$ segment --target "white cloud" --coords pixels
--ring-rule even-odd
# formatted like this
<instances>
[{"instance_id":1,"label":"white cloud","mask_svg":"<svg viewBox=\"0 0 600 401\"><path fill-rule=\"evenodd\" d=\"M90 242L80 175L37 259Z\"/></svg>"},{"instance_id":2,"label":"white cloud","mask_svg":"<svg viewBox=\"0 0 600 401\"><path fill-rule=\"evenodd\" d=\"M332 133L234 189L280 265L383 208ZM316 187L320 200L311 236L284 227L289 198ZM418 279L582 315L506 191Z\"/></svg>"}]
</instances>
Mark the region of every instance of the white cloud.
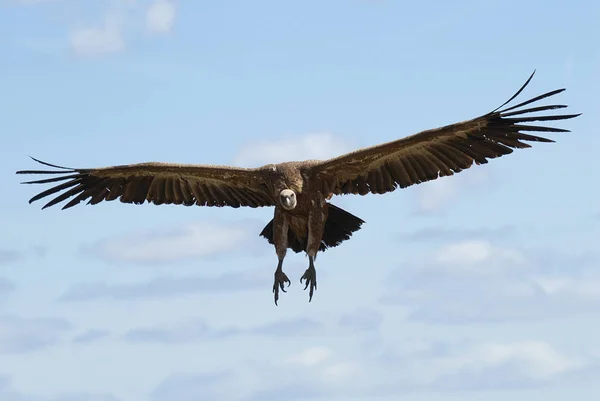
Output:
<instances>
[{"instance_id":1,"label":"white cloud","mask_svg":"<svg viewBox=\"0 0 600 401\"><path fill-rule=\"evenodd\" d=\"M597 310L600 303L600 277L597 272L597 259L592 255L564 255L548 250L542 251L509 248L481 240L469 240L445 245L435 252L428 263L405 266L394 272L388 281L389 293L380 300L385 303L405 305L410 308L408 320L442 324L467 324L477 322L493 322L529 319L540 319L570 315Z\"/></svg>"},{"instance_id":2,"label":"white cloud","mask_svg":"<svg viewBox=\"0 0 600 401\"><path fill-rule=\"evenodd\" d=\"M485 388L500 388L507 389L513 386L533 386L556 382L564 375L594 367L597 361L591 357L577 357L559 350L545 342L533 340L502 342L493 341L440 343L430 342L415 349L398 350L406 344L397 344L397 337L389 339L394 345L375 352L335 352L329 347L311 347L284 360L284 363L254 362L241 367L245 375L232 375L227 382L220 385L242 390L235 399L266 400L279 400L282 393L292 394L295 398L310 399L355 398L368 399L426 391L447 389L469 391ZM241 382L252 382L254 386L241 389Z\"/></svg>"},{"instance_id":3,"label":"white cloud","mask_svg":"<svg viewBox=\"0 0 600 401\"><path fill-rule=\"evenodd\" d=\"M378 364L383 373L375 371L375 375L382 375L381 387L393 380L398 381L400 389L418 390L453 390L464 391L519 388L555 383L568 375L596 368L598 361L595 357L585 354L577 354L556 348L547 342L531 339L511 341L496 341L492 340L448 342L430 342L427 347L420 346L418 352L408 349L397 351L396 345L383 348L379 354L379 359L366 361L363 367L363 371L371 371L371 364ZM384 373L393 371L393 375Z\"/></svg>"},{"instance_id":4,"label":"white cloud","mask_svg":"<svg viewBox=\"0 0 600 401\"><path fill-rule=\"evenodd\" d=\"M328 347L312 347L293 355L284 360L284 365L297 365L309 370L324 383L335 384L341 381L346 381L360 373L360 366L357 362L350 360L339 360L339 358L334 358L334 353L332 349Z\"/></svg>"},{"instance_id":5,"label":"white cloud","mask_svg":"<svg viewBox=\"0 0 600 401\"><path fill-rule=\"evenodd\" d=\"M471 188L478 187L489 180L489 172L485 170L485 166L480 166L474 165L469 169L453 175L449 177L443 177L415 186L415 192L417 199L417 212L422 213L433 213L442 210L444 206L450 204L458 197L460 193Z\"/></svg>"},{"instance_id":6,"label":"white cloud","mask_svg":"<svg viewBox=\"0 0 600 401\"><path fill-rule=\"evenodd\" d=\"M545 294L552 296L556 296L560 295L573 298L582 299L590 301L600 301L600 277L595 276L573 277L536 276L533 280Z\"/></svg>"},{"instance_id":7,"label":"white cloud","mask_svg":"<svg viewBox=\"0 0 600 401\"><path fill-rule=\"evenodd\" d=\"M291 136L282 139L271 141L262 141L249 144L242 148L234 160L234 165L247 166L253 166L290 161L300 161L314 159L321 160L337 156L352 150L349 142L331 133L325 132L320 133L311 133L303 135Z\"/></svg>"},{"instance_id":8,"label":"white cloud","mask_svg":"<svg viewBox=\"0 0 600 401\"><path fill-rule=\"evenodd\" d=\"M509 365L524 377L535 380L548 380L555 376L584 366L584 362L576 358L569 357L559 352L545 342L528 340L519 342L507 343L488 342L474 345L458 353L447 357L438 358L434 361L439 375L463 370L478 369L486 369Z\"/></svg>"},{"instance_id":9,"label":"white cloud","mask_svg":"<svg viewBox=\"0 0 600 401\"><path fill-rule=\"evenodd\" d=\"M166 0L155 0L148 8L146 12L146 27L149 32L162 34L170 32L174 23L176 15L176 6L174 1Z\"/></svg>"},{"instance_id":10,"label":"white cloud","mask_svg":"<svg viewBox=\"0 0 600 401\"><path fill-rule=\"evenodd\" d=\"M357 376L360 372L360 365L355 362L338 362L327 366L323 369L322 373L322 377L325 381L332 382L336 382L342 380L347 380L353 376Z\"/></svg>"},{"instance_id":11,"label":"white cloud","mask_svg":"<svg viewBox=\"0 0 600 401\"><path fill-rule=\"evenodd\" d=\"M85 247L86 251L105 259L141 263L160 263L197 257L215 256L231 250L238 246L252 236L248 228L241 225L230 225L210 223L193 224L182 228L165 230L160 232L149 232L101 241L93 246Z\"/></svg>"},{"instance_id":12,"label":"white cloud","mask_svg":"<svg viewBox=\"0 0 600 401\"><path fill-rule=\"evenodd\" d=\"M95 58L123 52L127 49L129 42L142 34L145 26L146 31L153 34L163 34L171 31L176 17L176 3L172 0L155 0L151 2L140 2L136 0L112 0L108 2L98 2L108 4L100 9L100 13L92 16L94 22L68 21L69 25L75 23L68 38L68 44L74 55L83 58ZM62 45L55 43L53 39L33 37L28 39L14 38L21 44L32 50L44 52L56 52L62 50ZM72 4L58 0L14 0L19 4L28 6L55 2L57 7L76 7L76 14L85 14L83 5Z\"/></svg>"},{"instance_id":13,"label":"white cloud","mask_svg":"<svg viewBox=\"0 0 600 401\"><path fill-rule=\"evenodd\" d=\"M292 364L297 364L302 365L308 367L312 367L321 364L331 357L333 353L331 349L324 347L312 347L290 357L286 359L285 363Z\"/></svg>"},{"instance_id":14,"label":"white cloud","mask_svg":"<svg viewBox=\"0 0 600 401\"><path fill-rule=\"evenodd\" d=\"M524 255L518 250L493 246L488 240L467 240L462 242L452 243L442 247L435 253L434 260L437 264L448 265L454 268L469 269L475 269L475 271L486 271L486 266L481 265L485 262L494 262L495 267L499 265L502 268L513 267L517 265L522 265L525 260Z\"/></svg>"},{"instance_id":15,"label":"white cloud","mask_svg":"<svg viewBox=\"0 0 600 401\"><path fill-rule=\"evenodd\" d=\"M123 21L122 16L114 12L109 12L105 15L103 23L98 26L90 27L85 27L78 29L71 34L70 40L70 44L73 51L77 56L86 57L96 57L119 52L124 51L126 46L122 27Z\"/></svg>"},{"instance_id":16,"label":"white cloud","mask_svg":"<svg viewBox=\"0 0 600 401\"><path fill-rule=\"evenodd\" d=\"M461 263L475 263L484 261L490 257L492 253L492 246L488 241L480 240L473 240L447 245L439 250L435 258L437 262L442 263L460 264Z\"/></svg>"}]
</instances>

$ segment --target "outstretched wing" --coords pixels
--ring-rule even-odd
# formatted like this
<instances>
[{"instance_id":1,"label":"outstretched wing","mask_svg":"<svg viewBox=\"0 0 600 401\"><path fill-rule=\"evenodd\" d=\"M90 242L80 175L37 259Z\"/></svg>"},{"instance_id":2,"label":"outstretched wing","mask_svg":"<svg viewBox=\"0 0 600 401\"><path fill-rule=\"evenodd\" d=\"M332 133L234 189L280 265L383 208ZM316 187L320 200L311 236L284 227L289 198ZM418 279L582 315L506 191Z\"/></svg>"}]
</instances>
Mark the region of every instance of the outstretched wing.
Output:
<instances>
[{"instance_id":1,"label":"outstretched wing","mask_svg":"<svg viewBox=\"0 0 600 401\"><path fill-rule=\"evenodd\" d=\"M98 168L82 169L62 167L33 159L38 162L58 170L29 170L17 171L17 174L41 174L54 176L50 178L24 182L24 184L41 184L58 183L58 184L32 197L28 203L56 194L43 208L49 207L66 200L71 199L62 209L69 208L89 198L88 205L118 199L122 202L140 204L146 201L156 204L176 204L206 206L230 206L236 208L241 206L258 207L275 205L268 189L267 172L262 169L248 169L223 166L158 163L145 163Z\"/></svg>"},{"instance_id":2,"label":"outstretched wing","mask_svg":"<svg viewBox=\"0 0 600 401\"><path fill-rule=\"evenodd\" d=\"M543 126L524 124L536 121L547 121L569 119L580 114L522 116L526 114L564 108L567 105L552 105L523 108L523 107L565 91L561 89L552 91L507 108L501 109L519 95L532 79L534 72L516 94L494 111L474 119L426 131L394 141L358 150L332 159L310 164L305 170L305 174L322 182L322 193L327 197L333 194L360 194L375 193L380 194L392 191L398 187L403 188L453 174L469 168L474 164L485 164L490 159L512 153L512 148L527 148L532 146L522 141L555 142L549 139L524 133L528 131L533 132L569 132L569 130Z\"/></svg>"}]
</instances>

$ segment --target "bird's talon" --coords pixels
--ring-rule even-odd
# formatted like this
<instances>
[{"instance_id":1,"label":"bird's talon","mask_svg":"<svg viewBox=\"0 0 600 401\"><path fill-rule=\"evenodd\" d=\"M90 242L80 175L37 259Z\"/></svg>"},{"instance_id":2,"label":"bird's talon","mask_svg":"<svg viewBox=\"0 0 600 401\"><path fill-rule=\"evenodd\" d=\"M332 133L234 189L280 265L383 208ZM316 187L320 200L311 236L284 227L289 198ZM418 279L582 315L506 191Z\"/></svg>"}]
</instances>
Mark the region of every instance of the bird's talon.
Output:
<instances>
[{"instance_id":1,"label":"bird's talon","mask_svg":"<svg viewBox=\"0 0 600 401\"><path fill-rule=\"evenodd\" d=\"M274 282L273 289L275 304L278 305L277 300L278 302L279 296L279 290L281 289L282 292L286 293L285 286L286 281L288 284L288 288L291 283L288 277L287 276L282 270L279 269L275 271L274 278Z\"/></svg>"},{"instance_id":2,"label":"bird's talon","mask_svg":"<svg viewBox=\"0 0 600 401\"><path fill-rule=\"evenodd\" d=\"M308 289L310 286L309 293L309 303L312 299L312 295L313 297L314 292L317 288L316 274L316 270L311 266L306 270L304 274L301 278L301 282L302 284L302 280L306 280L306 284L305 285L304 290Z\"/></svg>"}]
</instances>

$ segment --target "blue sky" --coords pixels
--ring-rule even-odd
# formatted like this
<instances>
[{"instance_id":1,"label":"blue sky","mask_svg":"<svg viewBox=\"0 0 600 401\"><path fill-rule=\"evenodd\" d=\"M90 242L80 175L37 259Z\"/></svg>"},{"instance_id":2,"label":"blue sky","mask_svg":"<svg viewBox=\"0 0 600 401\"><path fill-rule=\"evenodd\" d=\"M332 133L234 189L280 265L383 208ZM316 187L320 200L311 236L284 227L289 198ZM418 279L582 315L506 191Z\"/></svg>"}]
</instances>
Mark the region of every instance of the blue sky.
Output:
<instances>
[{"instance_id":1,"label":"blue sky","mask_svg":"<svg viewBox=\"0 0 600 401\"><path fill-rule=\"evenodd\" d=\"M562 400L600 393L600 341L597 336L600 301L600 215L597 161L600 72L600 6L597 2L517 1L402 2L389 0L174 2L169 0L133 1L5 0L0 3L0 110L0 187L0 399L10 401L140 401L329 399L388 400ZM568 90L555 99L583 116L556 124L573 132L553 135L556 144L540 144L445 179L378 196L334 198L333 202L368 222L349 242L318 256L319 287L311 304L298 281L309 261L303 255L289 254L284 265L293 284L275 308L270 290L277 261L273 248L257 235L272 216L272 210L195 208L110 203L62 210L26 202L39 188L21 186L16 170L36 167L27 155L76 168L153 161L254 166L275 161L326 157L473 117L495 108L511 96L535 68L537 73L522 98L565 86Z\"/></svg>"}]
</instances>

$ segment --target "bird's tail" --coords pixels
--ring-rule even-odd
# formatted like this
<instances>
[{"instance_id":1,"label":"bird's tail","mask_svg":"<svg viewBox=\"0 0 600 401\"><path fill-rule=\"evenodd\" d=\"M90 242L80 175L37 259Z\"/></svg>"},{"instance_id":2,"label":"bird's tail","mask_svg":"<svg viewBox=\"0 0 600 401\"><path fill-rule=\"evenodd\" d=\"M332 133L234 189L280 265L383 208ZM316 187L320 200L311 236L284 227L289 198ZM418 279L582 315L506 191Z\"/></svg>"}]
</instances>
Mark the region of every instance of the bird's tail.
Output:
<instances>
[{"instance_id":1,"label":"bird's tail","mask_svg":"<svg viewBox=\"0 0 600 401\"><path fill-rule=\"evenodd\" d=\"M323 237L318 251L324 251L328 248L337 246L344 241L349 239L353 233L359 230L364 221L348 212L331 204L328 204L328 216L325 224ZM298 238L291 229L288 232L288 246L296 253L302 252L306 250L307 238ZM274 244L273 237L273 219L264 227L260 235L265 237L270 244Z\"/></svg>"}]
</instances>

